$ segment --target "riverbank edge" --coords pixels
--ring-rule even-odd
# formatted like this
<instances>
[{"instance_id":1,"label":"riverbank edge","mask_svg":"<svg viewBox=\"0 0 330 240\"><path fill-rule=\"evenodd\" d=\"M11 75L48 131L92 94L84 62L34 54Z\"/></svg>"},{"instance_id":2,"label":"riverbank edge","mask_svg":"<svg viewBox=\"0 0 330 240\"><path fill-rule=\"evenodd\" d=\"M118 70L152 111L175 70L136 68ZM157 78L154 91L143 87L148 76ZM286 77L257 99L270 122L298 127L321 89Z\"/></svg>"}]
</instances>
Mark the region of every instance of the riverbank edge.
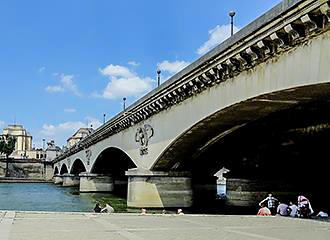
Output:
<instances>
[{"instance_id":1,"label":"riverbank edge","mask_svg":"<svg viewBox=\"0 0 330 240\"><path fill-rule=\"evenodd\" d=\"M62 215L66 215L89 216L108 216L112 215L123 216L137 216L146 217L150 216L167 217L182 217L186 216L193 217L230 217L249 218L253 217L258 218L285 218L294 220L299 221L311 221L316 220L321 223L323 223L330 224L330 218L324 219L313 219L297 218L285 217L277 215L273 216L267 216L245 215L237 215L215 214L186 214L182 215L173 213L163 214L155 213L151 213L143 215L139 213L106 213L84 212L66 212L44 211L33 211L11 210L6 210L0 209L0 214L2 214L8 212L15 212L15 214L19 213L20 214L43 214L48 215L46 214Z\"/></svg>"},{"instance_id":2,"label":"riverbank edge","mask_svg":"<svg viewBox=\"0 0 330 240\"><path fill-rule=\"evenodd\" d=\"M53 181L52 180L38 179L32 179L16 178L8 178L0 177L0 183L53 183Z\"/></svg>"}]
</instances>

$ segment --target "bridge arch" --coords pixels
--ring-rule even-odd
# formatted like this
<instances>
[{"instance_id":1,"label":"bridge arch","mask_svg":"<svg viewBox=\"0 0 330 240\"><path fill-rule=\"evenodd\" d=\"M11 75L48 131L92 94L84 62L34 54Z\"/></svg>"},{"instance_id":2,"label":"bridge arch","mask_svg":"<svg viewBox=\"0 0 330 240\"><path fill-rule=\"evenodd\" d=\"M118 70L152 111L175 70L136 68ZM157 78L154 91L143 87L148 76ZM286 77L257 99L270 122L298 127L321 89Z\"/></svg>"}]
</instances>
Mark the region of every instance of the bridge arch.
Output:
<instances>
[{"instance_id":1,"label":"bridge arch","mask_svg":"<svg viewBox=\"0 0 330 240\"><path fill-rule=\"evenodd\" d=\"M260 95L222 109L210 115L196 123L190 128L178 135L163 151L154 163L150 169L154 171L188 170L185 163L197 158L208 149L231 134L247 127L256 122L260 122L277 114L294 109L304 108L305 106L313 108L313 104L319 104L327 106L330 96L330 83L322 83L287 89Z\"/></svg>"},{"instance_id":2,"label":"bridge arch","mask_svg":"<svg viewBox=\"0 0 330 240\"><path fill-rule=\"evenodd\" d=\"M60 174L61 175L66 174L64 173L68 173L68 169L66 164L64 162L61 167Z\"/></svg>"},{"instance_id":3,"label":"bridge arch","mask_svg":"<svg viewBox=\"0 0 330 240\"><path fill-rule=\"evenodd\" d=\"M104 149L103 149L96 158L91 168L91 173L103 174L124 175L127 170L131 168L135 168L137 166L136 165L132 159L123 150L117 147L108 147Z\"/></svg>"},{"instance_id":4,"label":"bridge arch","mask_svg":"<svg viewBox=\"0 0 330 240\"><path fill-rule=\"evenodd\" d=\"M87 170L86 166L85 165L81 159L77 158L73 163L71 167L70 172L72 174L78 175L79 173L86 172Z\"/></svg>"},{"instance_id":5,"label":"bridge arch","mask_svg":"<svg viewBox=\"0 0 330 240\"><path fill-rule=\"evenodd\" d=\"M229 179L229 190L233 192L238 187L254 189L251 187L265 184L267 189L256 189L260 194L257 198L262 198L267 190L284 194L281 199L285 201L296 201L296 195L303 193L311 198L316 206L327 206L318 188L319 183L327 181L327 169L322 167L325 163L324 156L328 156L330 152L325 144L330 136L330 114L326 113L330 107L330 83L324 83L289 89L262 95L231 106L211 115L197 123L191 128L183 133L166 148L153 166L152 171L191 171L193 181L198 184L205 179L212 176L223 167L231 170L227 175ZM308 180L302 184L298 179L308 170ZM282 165L289 171L279 171ZM240 181L232 183L236 178Z\"/></svg>"},{"instance_id":6,"label":"bridge arch","mask_svg":"<svg viewBox=\"0 0 330 240\"><path fill-rule=\"evenodd\" d=\"M119 148L115 147L108 147L103 150L97 157L92 166L91 171L94 174L107 175L111 176L114 186L114 194L121 195L119 196L127 198L128 179L125 173L128 169L135 168L137 167L131 158L124 151Z\"/></svg>"},{"instance_id":7,"label":"bridge arch","mask_svg":"<svg viewBox=\"0 0 330 240\"><path fill-rule=\"evenodd\" d=\"M57 166L55 166L54 171L54 175L59 174L59 171Z\"/></svg>"}]
</instances>

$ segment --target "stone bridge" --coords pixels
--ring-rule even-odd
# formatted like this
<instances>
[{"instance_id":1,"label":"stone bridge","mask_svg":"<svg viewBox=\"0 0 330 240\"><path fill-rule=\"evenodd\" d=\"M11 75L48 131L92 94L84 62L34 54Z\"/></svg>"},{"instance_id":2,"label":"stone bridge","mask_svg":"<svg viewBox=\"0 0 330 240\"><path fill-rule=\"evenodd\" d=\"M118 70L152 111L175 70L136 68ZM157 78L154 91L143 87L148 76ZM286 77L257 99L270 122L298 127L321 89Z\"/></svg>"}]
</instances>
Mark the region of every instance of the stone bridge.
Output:
<instances>
[{"instance_id":1,"label":"stone bridge","mask_svg":"<svg viewBox=\"0 0 330 240\"><path fill-rule=\"evenodd\" d=\"M213 176L223 165L230 169L227 186L228 204L246 206L251 205L269 191L285 196L294 189L298 192L306 189L297 189L296 178L298 174L292 174L303 170L299 164L302 158L296 157L294 149L289 151L291 157L287 159L278 153L297 145L302 135L329 129L330 77L330 13L329 0L285 0L206 54L100 127L92 134L85 138L54 160L55 183L60 183L64 186L79 185L82 192L127 190L127 203L129 207L189 207L202 197L204 201L214 196L216 180ZM322 158L315 158L313 169L322 164ZM284 166L290 166L291 174L282 174ZM305 149L302 144L299 149Z\"/></svg>"}]
</instances>

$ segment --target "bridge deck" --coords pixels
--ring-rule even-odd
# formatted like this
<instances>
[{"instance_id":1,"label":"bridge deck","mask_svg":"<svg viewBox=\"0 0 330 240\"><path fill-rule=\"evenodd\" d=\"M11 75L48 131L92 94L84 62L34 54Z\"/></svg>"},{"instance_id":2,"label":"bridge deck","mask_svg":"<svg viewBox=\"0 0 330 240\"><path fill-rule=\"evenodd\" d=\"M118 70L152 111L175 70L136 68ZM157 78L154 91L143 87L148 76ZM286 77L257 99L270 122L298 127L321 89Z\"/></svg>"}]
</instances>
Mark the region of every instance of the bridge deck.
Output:
<instances>
[{"instance_id":1,"label":"bridge deck","mask_svg":"<svg viewBox=\"0 0 330 240\"><path fill-rule=\"evenodd\" d=\"M159 240L164 239L188 239L192 240L197 239L252 239L264 239L271 240L288 239L292 240L297 239L301 240L308 239L329 239L330 233L330 223L312 220L296 219L281 217L232 216L210 215L185 215L181 216L168 214L169 215L150 215L142 216L135 214L112 214L72 213L51 213L0 211L0 240L48 239L46 240L59 239L81 240L88 239L119 239L140 240L155 239Z\"/></svg>"}]
</instances>

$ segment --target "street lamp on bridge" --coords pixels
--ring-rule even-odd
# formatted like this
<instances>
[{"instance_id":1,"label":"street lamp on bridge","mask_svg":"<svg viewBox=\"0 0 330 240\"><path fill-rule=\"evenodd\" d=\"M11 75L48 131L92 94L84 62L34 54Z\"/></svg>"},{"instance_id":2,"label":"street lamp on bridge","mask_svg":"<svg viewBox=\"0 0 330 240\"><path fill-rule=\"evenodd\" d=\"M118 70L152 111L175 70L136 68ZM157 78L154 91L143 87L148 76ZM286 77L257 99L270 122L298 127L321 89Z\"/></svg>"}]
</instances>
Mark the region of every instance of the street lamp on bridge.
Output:
<instances>
[{"instance_id":1,"label":"street lamp on bridge","mask_svg":"<svg viewBox=\"0 0 330 240\"><path fill-rule=\"evenodd\" d=\"M229 15L231 18L231 37L233 34L233 27L234 23L233 19L236 13L234 12L236 11L231 11L230 10Z\"/></svg>"},{"instance_id":2,"label":"street lamp on bridge","mask_svg":"<svg viewBox=\"0 0 330 240\"><path fill-rule=\"evenodd\" d=\"M123 100L123 109L125 112L126 108L126 97L124 97Z\"/></svg>"},{"instance_id":3,"label":"street lamp on bridge","mask_svg":"<svg viewBox=\"0 0 330 240\"><path fill-rule=\"evenodd\" d=\"M160 86L160 78L161 70L158 69L157 72L158 86Z\"/></svg>"}]
</instances>

